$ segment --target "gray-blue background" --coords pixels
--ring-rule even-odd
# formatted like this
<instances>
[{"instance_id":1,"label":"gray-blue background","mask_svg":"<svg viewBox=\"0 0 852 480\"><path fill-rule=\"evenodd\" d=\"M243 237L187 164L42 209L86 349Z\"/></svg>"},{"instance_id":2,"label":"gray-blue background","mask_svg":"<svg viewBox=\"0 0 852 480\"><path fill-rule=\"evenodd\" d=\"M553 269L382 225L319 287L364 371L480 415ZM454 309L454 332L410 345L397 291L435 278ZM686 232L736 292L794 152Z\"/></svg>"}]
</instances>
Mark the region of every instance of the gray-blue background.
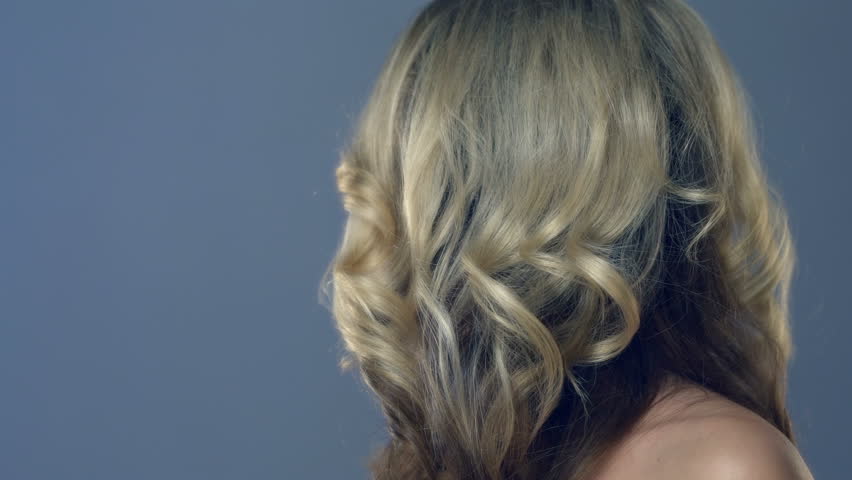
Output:
<instances>
[{"instance_id":1,"label":"gray-blue background","mask_svg":"<svg viewBox=\"0 0 852 480\"><path fill-rule=\"evenodd\" d=\"M337 373L338 337L316 294L321 274L337 244L344 218L332 177L338 150L397 32L424 2L391 0L253 1L0 1L0 479L366 479L363 457L383 439L380 412L356 378ZM850 64L849 1L695 0L692 4L702 13L740 71L755 102L765 160L788 205L799 250L799 269L794 282L793 314L796 354L792 365L789 397L802 452L818 479L838 478L852 470L847 437L852 430L848 301L852 266L849 205Z\"/></svg>"}]
</instances>

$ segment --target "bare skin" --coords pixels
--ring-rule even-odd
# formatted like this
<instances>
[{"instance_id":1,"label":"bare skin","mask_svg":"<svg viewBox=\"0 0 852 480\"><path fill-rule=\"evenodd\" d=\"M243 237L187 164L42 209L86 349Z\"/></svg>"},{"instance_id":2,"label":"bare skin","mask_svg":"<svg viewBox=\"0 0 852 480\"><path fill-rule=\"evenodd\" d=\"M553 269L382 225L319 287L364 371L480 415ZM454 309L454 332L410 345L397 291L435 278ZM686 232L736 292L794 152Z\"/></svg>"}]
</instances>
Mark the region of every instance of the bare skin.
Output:
<instances>
[{"instance_id":1,"label":"bare skin","mask_svg":"<svg viewBox=\"0 0 852 480\"><path fill-rule=\"evenodd\" d=\"M670 382L662 393L674 391L674 395L656 402L626 438L607 457L588 480L747 480L813 480L813 476L795 446L777 429L758 415L726 398L692 383Z\"/></svg>"}]
</instances>

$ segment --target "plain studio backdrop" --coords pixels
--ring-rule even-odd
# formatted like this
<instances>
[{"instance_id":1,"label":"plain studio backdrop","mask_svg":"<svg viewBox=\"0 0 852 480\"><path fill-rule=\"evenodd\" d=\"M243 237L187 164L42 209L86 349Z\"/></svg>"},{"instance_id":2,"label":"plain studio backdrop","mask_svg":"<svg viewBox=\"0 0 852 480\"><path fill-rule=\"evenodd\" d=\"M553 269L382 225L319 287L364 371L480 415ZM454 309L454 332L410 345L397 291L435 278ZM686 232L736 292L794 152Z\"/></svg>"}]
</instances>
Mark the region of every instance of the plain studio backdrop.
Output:
<instances>
[{"instance_id":1,"label":"plain studio backdrop","mask_svg":"<svg viewBox=\"0 0 852 480\"><path fill-rule=\"evenodd\" d=\"M336 363L340 345L329 312L317 302L319 279L336 246L345 216L333 180L338 151L397 33L425 2L392 0L251 1L247 0L23 1L0 2L0 414L0 479L366 479L365 456L385 440L380 412L357 377L339 374ZM851 471L852 397L850 199L851 32L852 5L842 0L695 0L691 3L703 16L739 71L753 100L764 162L790 213L799 259L793 284L792 315L795 350L790 372L789 403L802 454L817 479L839 478Z\"/></svg>"}]
</instances>

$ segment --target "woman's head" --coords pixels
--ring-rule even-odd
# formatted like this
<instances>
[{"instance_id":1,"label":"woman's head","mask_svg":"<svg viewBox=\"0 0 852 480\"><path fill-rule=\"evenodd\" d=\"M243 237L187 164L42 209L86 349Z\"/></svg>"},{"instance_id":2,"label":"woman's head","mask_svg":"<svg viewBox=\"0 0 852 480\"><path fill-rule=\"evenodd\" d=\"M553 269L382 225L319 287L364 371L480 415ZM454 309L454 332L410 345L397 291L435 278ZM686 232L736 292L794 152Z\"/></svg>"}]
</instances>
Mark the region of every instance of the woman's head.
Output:
<instances>
[{"instance_id":1,"label":"woman's head","mask_svg":"<svg viewBox=\"0 0 852 480\"><path fill-rule=\"evenodd\" d=\"M667 374L690 380L723 394L757 412L794 439L784 405L786 366L792 352L786 306L794 255L785 214L761 170L747 96L726 57L696 13L679 0L436 0L427 5L400 36L387 60L336 171L348 218L340 248L329 268L334 316L346 347L343 367L356 366L380 401L391 431L390 443L373 459L372 469L377 478L433 478L440 473L457 478L577 478L647 407Z\"/></svg>"}]
</instances>

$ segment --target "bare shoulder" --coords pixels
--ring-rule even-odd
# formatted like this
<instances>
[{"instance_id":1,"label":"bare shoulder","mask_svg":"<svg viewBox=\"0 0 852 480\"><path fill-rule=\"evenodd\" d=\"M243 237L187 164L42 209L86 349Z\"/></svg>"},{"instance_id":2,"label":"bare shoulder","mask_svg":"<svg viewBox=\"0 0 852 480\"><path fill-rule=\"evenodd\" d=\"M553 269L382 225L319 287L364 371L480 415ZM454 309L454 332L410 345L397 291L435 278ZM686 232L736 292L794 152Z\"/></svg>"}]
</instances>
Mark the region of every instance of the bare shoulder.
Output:
<instances>
[{"instance_id":1,"label":"bare shoulder","mask_svg":"<svg viewBox=\"0 0 852 480\"><path fill-rule=\"evenodd\" d=\"M661 480L675 479L706 480L814 480L812 475L795 446L771 424L749 410L717 394L690 386L656 405L616 450L600 472L594 476L595 480L655 478Z\"/></svg>"},{"instance_id":2,"label":"bare shoulder","mask_svg":"<svg viewBox=\"0 0 852 480\"><path fill-rule=\"evenodd\" d=\"M768 422L740 406L733 407L727 405L712 413L689 416L658 426L654 436L660 443L645 445L649 469L659 470L661 479L689 478L693 480L771 480L814 480L796 448L784 435Z\"/></svg>"}]
</instances>

